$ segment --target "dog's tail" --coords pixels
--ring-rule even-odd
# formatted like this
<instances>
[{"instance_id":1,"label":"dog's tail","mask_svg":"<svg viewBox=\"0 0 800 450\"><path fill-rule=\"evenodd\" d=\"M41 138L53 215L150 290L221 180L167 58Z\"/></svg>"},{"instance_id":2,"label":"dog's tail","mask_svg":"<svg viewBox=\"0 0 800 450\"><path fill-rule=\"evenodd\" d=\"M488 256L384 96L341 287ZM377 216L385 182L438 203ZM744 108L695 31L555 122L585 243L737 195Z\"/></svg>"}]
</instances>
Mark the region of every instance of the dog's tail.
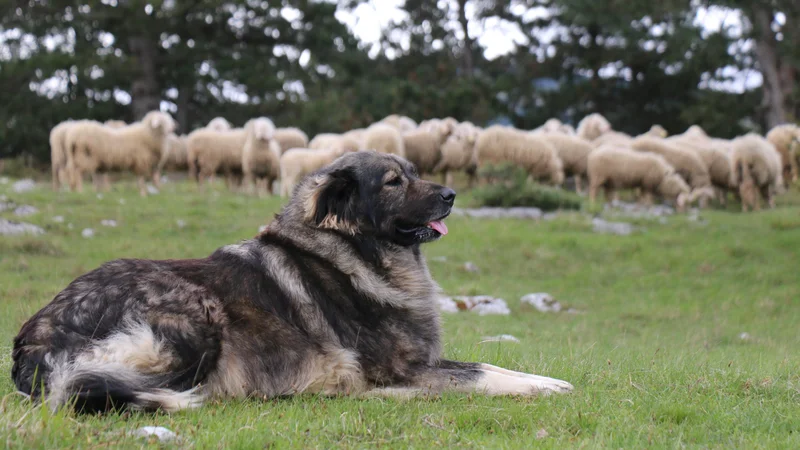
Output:
<instances>
[{"instance_id":1,"label":"dog's tail","mask_svg":"<svg viewBox=\"0 0 800 450\"><path fill-rule=\"evenodd\" d=\"M57 354L49 353L41 354L34 348L17 347L14 351L14 363L12 375L18 390L36 400L42 399L47 406L54 410L66 406L80 412L88 413L129 409L151 411L158 410L173 411L200 406L204 398L197 389L179 390L174 388L193 384L191 379L194 374L185 369L178 372L169 370L171 356L147 325L125 329L76 354L64 351Z\"/></svg>"}]
</instances>

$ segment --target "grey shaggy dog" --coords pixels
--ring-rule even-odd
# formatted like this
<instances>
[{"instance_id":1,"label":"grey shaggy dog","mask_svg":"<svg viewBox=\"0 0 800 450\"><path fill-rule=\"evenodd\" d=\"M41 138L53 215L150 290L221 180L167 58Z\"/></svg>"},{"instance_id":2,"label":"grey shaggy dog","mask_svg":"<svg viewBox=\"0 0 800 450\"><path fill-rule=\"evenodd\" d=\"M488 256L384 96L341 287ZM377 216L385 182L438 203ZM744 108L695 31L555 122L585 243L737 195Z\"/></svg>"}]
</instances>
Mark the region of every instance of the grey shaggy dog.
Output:
<instances>
[{"instance_id":1,"label":"grey shaggy dog","mask_svg":"<svg viewBox=\"0 0 800 450\"><path fill-rule=\"evenodd\" d=\"M429 273L419 245L439 239L448 230L442 221L450 213L456 194L452 189L419 179L413 164L397 156L364 151L345 155L304 179L280 214L255 238L220 248L207 258L182 260L123 259L111 261L73 281L48 304L25 323L14 341L12 376L18 390L55 408L67 405L85 413L124 408L173 411L200 405L204 398L270 397L297 394L406 396L451 391L504 395L567 392L573 389L568 382L507 370L487 364L442 360L440 320L435 300L440 290Z\"/></svg>"}]
</instances>

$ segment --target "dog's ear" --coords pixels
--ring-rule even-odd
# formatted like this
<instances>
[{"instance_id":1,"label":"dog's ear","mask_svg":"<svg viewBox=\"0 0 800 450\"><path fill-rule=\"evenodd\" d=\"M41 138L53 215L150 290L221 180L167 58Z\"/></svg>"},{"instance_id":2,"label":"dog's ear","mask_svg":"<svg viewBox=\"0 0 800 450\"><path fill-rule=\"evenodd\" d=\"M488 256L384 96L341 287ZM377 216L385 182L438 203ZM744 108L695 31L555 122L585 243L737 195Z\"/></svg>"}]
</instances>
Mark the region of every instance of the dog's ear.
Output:
<instances>
[{"instance_id":1,"label":"dog's ear","mask_svg":"<svg viewBox=\"0 0 800 450\"><path fill-rule=\"evenodd\" d=\"M358 234L358 184L352 168L345 167L335 169L331 171L317 175L312 182L311 193L308 197L305 207L307 222L316 227L335 230L352 235Z\"/></svg>"}]
</instances>

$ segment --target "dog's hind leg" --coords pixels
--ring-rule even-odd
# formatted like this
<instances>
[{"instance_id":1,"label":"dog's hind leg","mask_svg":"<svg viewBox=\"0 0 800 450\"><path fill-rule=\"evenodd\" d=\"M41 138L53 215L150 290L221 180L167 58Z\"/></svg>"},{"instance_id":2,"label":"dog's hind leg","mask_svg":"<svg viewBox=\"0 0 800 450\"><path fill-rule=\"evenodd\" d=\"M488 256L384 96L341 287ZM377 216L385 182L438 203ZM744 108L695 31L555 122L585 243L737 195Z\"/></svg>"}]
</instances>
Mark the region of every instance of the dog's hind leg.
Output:
<instances>
[{"instance_id":1,"label":"dog's hind leg","mask_svg":"<svg viewBox=\"0 0 800 450\"><path fill-rule=\"evenodd\" d=\"M573 387L570 383L556 379L513 371L486 364L476 363L468 363L444 360L436 367L430 367L419 373L410 384L380 388L366 392L364 396L369 397L373 396L403 398L414 397L422 395L448 392L478 393L488 395L521 395L525 396L538 395L548 395L554 393L566 393L572 391Z\"/></svg>"}]
</instances>

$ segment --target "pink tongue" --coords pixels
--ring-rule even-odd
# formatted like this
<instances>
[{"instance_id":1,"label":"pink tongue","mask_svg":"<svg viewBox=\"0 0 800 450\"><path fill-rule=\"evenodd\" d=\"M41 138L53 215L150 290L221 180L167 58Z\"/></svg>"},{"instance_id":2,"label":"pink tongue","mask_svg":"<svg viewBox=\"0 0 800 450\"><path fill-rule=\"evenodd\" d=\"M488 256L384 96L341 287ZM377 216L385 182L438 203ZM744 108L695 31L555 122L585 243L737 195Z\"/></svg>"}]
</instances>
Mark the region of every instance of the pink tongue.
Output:
<instances>
[{"instance_id":1,"label":"pink tongue","mask_svg":"<svg viewBox=\"0 0 800 450\"><path fill-rule=\"evenodd\" d=\"M427 226L435 230L441 234L442 235L447 235L448 231L448 229L444 222L440 220L436 221L434 221L427 224Z\"/></svg>"}]
</instances>

